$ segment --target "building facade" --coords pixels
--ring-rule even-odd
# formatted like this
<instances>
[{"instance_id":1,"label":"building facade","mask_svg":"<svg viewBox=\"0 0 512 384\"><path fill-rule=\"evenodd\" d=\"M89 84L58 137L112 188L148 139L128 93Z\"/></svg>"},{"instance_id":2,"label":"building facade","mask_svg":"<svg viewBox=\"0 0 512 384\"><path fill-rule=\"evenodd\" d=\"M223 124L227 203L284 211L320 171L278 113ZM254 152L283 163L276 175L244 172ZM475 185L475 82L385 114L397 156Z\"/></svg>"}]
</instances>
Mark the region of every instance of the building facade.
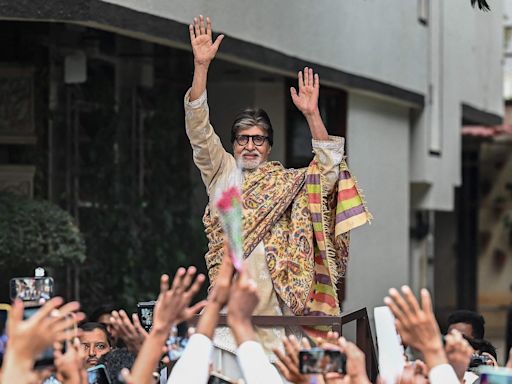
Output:
<instances>
[{"instance_id":1,"label":"building facade","mask_svg":"<svg viewBox=\"0 0 512 384\"><path fill-rule=\"evenodd\" d=\"M322 85L321 108L330 133L346 135L349 163L364 189L374 222L353 232L344 306L345 310L381 305L389 287L411 284L416 290L424 285L435 291L440 307L456 307L461 275L454 266L461 257L452 255L453 268L443 269L443 258L458 235L449 233L455 226L456 191L463 181L463 149L461 129L465 121L480 125L496 125L502 122L503 2L493 1L492 12L484 13L472 8L468 2L421 0L356 0L348 2L328 0L313 4L305 0L283 1L251 1L85 0L48 2L21 0L2 3L0 15L9 32L22 36L34 29L32 42L41 48L38 58L48 71L39 76L48 80L41 110L64 110L63 124L56 124L51 113L41 118L40 138L52 149L39 170L46 181L39 194L66 206L80 218L95 199L87 197L87 181L80 182L75 168L85 164L79 154L84 142L80 129L92 123L102 109L98 102L114 105L114 112L121 112L131 128L118 135L129 135L133 166L130 176L137 196L144 195L150 170L146 165L147 146L144 135L146 123L160 108L163 93L173 105L180 101L191 80L192 65L187 24L199 13L212 17L215 32L227 35L212 66L208 89L212 122L227 147L232 116L243 107L256 105L268 111L276 131L272 156L288 166L304 166L310 155L309 132L290 102L289 90L299 69L310 65L320 74ZM193 182L190 209L198 223L207 197L192 162L179 111L168 126L170 139L180 151L180 166ZM3 155L2 163L21 163L19 150L6 143L11 155ZM16 57L3 59L6 64L20 61L26 53L18 50ZM85 90L93 81L111 90Z\"/></svg>"}]
</instances>

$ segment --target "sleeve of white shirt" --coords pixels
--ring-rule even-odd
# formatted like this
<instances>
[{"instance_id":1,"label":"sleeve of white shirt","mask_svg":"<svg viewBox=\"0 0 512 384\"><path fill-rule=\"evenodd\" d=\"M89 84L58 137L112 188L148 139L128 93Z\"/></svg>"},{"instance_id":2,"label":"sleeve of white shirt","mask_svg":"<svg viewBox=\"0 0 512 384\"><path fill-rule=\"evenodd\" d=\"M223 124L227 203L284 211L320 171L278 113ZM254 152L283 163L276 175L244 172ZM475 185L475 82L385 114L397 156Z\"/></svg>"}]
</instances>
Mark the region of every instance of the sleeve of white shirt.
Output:
<instances>
[{"instance_id":1,"label":"sleeve of white shirt","mask_svg":"<svg viewBox=\"0 0 512 384\"><path fill-rule=\"evenodd\" d=\"M343 159L344 153L344 144L345 140L343 137L329 136L329 140L320 140L312 139L313 152L315 153L315 158L318 162L321 172L325 177L328 185L326 186L328 190L332 190L335 185L339 175L339 166Z\"/></svg>"},{"instance_id":2,"label":"sleeve of white shirt","mask_svg":"<svg viewBox=\"0 0 512 384\"><path fill-rule=\"evenodd\" d=\"M451 365L447 364L441 364L432 368L429 373L429 380L430 384L461 384L457 377Z\"/></svg>"},{"instance_id":3,"label":"sleeve of white shirt","mask_svg":"<svg viewBox=\"0 0 512 384\"><path fill-rule=\"evenodd\" d=\"M263 383L268 384L282 384L283 382L275 367L270 362L261 345L255 341L247 341L238 346L237 355L238 362L246 383L249 384L259 384Z\"/></svg>"},{"instance_id":4,"label":"sleeve of white shirt","mask_svg":"<svg viewBox=\"0 0 512 384\"><path fill-rule=\"evenodd\" d=\"M204 335L196 333L197 334L192 335L182 355L172 370L168 380L166 384L177 383L202 384L207 383L209 376L209 368L211 353L213 348L212 341Z\"/></svg>"}]
</instances>

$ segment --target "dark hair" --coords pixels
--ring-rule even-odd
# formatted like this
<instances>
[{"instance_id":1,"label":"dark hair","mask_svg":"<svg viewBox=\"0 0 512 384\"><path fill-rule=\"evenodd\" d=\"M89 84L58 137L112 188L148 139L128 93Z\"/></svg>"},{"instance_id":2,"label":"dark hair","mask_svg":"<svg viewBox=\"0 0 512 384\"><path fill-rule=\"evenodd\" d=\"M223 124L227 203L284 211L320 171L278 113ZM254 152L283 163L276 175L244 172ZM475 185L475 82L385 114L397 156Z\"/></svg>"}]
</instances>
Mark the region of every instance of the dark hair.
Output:
<instances>
[{"instance_id":1,"label":"dark hair","mask_svg":"<svg viewBox=\"0 0 512 384\"><path fill-rule=\"evenodd\" d=\"M231 129L231 143L234 143L236 136L240 130L246 129L254 126L258 126L266 131L268 136L268 141L271 147L273 144L273 130L272 125L270 119L268 115L263 109L259 109L247 108L241 112L236 116Z\"/></svg>"},{"instance_id":2,"label":"dark hair","mask_svg":"<svg viewBox=\"0 0 512 384\"><path fill-rule=\"evenodd\" d=\"M101 330L105 335L108 343L111 348L113 346L113 342L111 337L106 327L103 323L93 322L87 322L82 324L78 327L84 332L91 332L97 329Z\"/></svg>"},{"instance_id":3,"label":"dark hair","mask_svg":"<svg viewBox=\"0 0 512 384\"><path fill-rule=\"evenodd\" d=\"M472 333L475 339L484 339L485 329L484 327L485 323L483 316L476 312L468 310L458 310L450 314L447 321L449 326L456 323L464 323L472 325Z\"/></svg>"},{"instance_id":4,"label":"dark hair","mask_svg":"<svg viewBox=\"0 0 512 384\"><path fill-rule=\"evenodd\" d=\"M469 343L474 350L479 352L479 354L486 353L488 353L496 359L497 359L497 354L496 349L493 344L489 341L484 339L467 339Z\"/></svg>"},{"instance_id":5,"label":"dark hair","mask_svg":"<svg viewBox=\"0 0 512 384\"><path fill-rule=\"evenodd\" d=\"M118 310L118 307L110 303L106 303L108 304L102 304L98 307L94 309L88 319L90 323L91 322L98 322L99 318L103 315L105 314L109 314L110 315L113 310Z\"/></svg>"},{"instance_id":6,"label":"dark hair","mask_svg":"<svg viewBox=\"0 0 512 384\"><path fill-rule=\"evenodd\" d=\"M98 364L103 364L106 366L108 374L110 379L113 384L120 383L119 378L120 373L123 368L131 369L135 361L136 357L132 352L125 348L117 348L119 349L114 349L103 355L99 358Z\"/></svg>"}]
</instances>

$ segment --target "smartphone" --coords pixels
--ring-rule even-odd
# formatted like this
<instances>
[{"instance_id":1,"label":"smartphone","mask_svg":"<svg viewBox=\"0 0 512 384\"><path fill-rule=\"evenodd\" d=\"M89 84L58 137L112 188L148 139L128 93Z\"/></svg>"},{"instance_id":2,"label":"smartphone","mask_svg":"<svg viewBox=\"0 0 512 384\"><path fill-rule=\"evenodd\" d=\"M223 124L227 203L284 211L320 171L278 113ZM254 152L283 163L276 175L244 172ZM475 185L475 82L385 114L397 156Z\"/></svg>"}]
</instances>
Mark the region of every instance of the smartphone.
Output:
<instances>
[{"instance_id":1,"label":"smartphone","mask_svg":"<svg viewBox=\"0 0 512 384\"><path fill-rule=\"evenodd\" d=\"M88 384L111 384L111 382L108 374L105 365L101 364L95 366L88 369L87 368Z\"/></svg>"},{"instance_id":2,"label":"smartphone","mask_svg":"<svg viewBox=\"0 0 512 384\"><path fill-rule=\"evenodd\" d=\"M512 369L506 368L499 368L487 366L479 368L480 376L480 384L512 384Z\"/></svg>"},{"instance_id":3,"label":"smartphone","mask_svg":"<svg viewBox=\"0 0 512 384\"><path fill-rule=\"evenodd\" d=\"M37 305L41 303L41 300L48 301L53 295L53 290L54 282L52 277L20 277L18 278L14 278L10 280L10 297L12 301L18 298L25 302Z\"/></svg>"},{"instance_id":4,"label":"smartphone","mask_svg":"<svg viewBox=\"0 0 512 384\"><path fill-rule=\"evenodd\" d=\"M150 301L148 302L139 302L137 305L137 309L138 317L140 321L143 328L148 332L150 332L153 322L153 314L155 303L155 301Z\"/></svg>"},{"instance_id":5,"label":"smartphone","mask_svg":"<svg viewBox=\"0 0 512 384\"><path fill-rule=\"evenodd\" d=\"M346 373L346 355L340 351L328 350L318 348L314 348L309 350L301 350L299 353L299 358L300 372L303 374L321 374L329 372Z\"/></svg>"},{"instance_id":6,"label":"smartphone","mask_svg":"<svg viewBox=\"0 0 512 384\"><path fill-rule=\"evenodd\" d=\"M210 375L209 379L207 383L208 384L232 384L236 382L227 377L215 372L211 372Z\"/></svg>"},{"instance_id":7,"label":"smartphone","mask_svg":"<svg viewBox=\"0 0 512 384\"><path fill-rule=\"evenodd\" d=\"M49 347L41 353L36 359L34 366L36 369L50 367L54 365L54 351L53 347ZM23 320L26 320L33 316L40 308L40 306L35 307L28 307L24 309L23 316ZM63 348L63 354L65 351L65 344Z\"/></svg>"},{"instance_id":8,"label":"smartphone","mask_svg":"<svg viewBox=\"0 0 512 384\"><path fill-rule=\"evenodd\" d=\"M6 324L7 320L9 311L10 309L10 305L8 304L4 304L0 303L0 365L2 364L5 351L6 343L7 345Z\"/></svg>"}]
</instances>

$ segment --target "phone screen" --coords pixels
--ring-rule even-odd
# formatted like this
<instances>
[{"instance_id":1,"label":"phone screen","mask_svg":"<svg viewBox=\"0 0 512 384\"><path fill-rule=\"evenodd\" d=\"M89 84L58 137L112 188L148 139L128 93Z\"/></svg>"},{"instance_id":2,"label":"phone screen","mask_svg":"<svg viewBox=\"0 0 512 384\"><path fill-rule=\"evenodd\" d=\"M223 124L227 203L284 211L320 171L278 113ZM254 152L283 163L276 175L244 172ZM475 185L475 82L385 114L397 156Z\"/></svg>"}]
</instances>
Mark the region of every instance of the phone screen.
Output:
<instances>
[{"instance_id":1,"label":"phone screen","mask_svg":"<svg viewBox=\"0 0 512 384\"><path fill-rule=\"evenodd\" d=\"M140 321L143 328L148 332L151 330L153 322L153 312L155 303L156 302L153 301L149 302L138 302L137 307L138 317Z\"/></svg>"},{"instance_id":2,"label":"phone screen","mask_svg":"<svg viewBox=\"0 0 512 384\"><path fill-rule=\"evenodd\" d=\"M88 384L110 384L111 382L108 375L106 368L104 365L100 364L87 370L88 380Z\"/></svg>"},{"instance_id":3,"label":"phone screen","mask_svg":"<svg viewBox=\"0 0 512 384\"><path fill-rule=\"evenodd\" d=\"M320 374L329 372L346 373L346 355L339 351L327 350L316 348L300 351L299 355L300 371L304 374Z\"/></svg>"},{"instance_id":4,"label":"phone screen","mask_svg":"<svg viewBox=\"0 0 512 384\"><path fill-rule=\"evenodd\" d=\"M22 277L20 278L14 278L10 280L10 296L11 300L18 298L26 302L30 302L39 305L41 300L49 300L53 295L53 278L49 277Z\"/></svg>"}]
</instances>

